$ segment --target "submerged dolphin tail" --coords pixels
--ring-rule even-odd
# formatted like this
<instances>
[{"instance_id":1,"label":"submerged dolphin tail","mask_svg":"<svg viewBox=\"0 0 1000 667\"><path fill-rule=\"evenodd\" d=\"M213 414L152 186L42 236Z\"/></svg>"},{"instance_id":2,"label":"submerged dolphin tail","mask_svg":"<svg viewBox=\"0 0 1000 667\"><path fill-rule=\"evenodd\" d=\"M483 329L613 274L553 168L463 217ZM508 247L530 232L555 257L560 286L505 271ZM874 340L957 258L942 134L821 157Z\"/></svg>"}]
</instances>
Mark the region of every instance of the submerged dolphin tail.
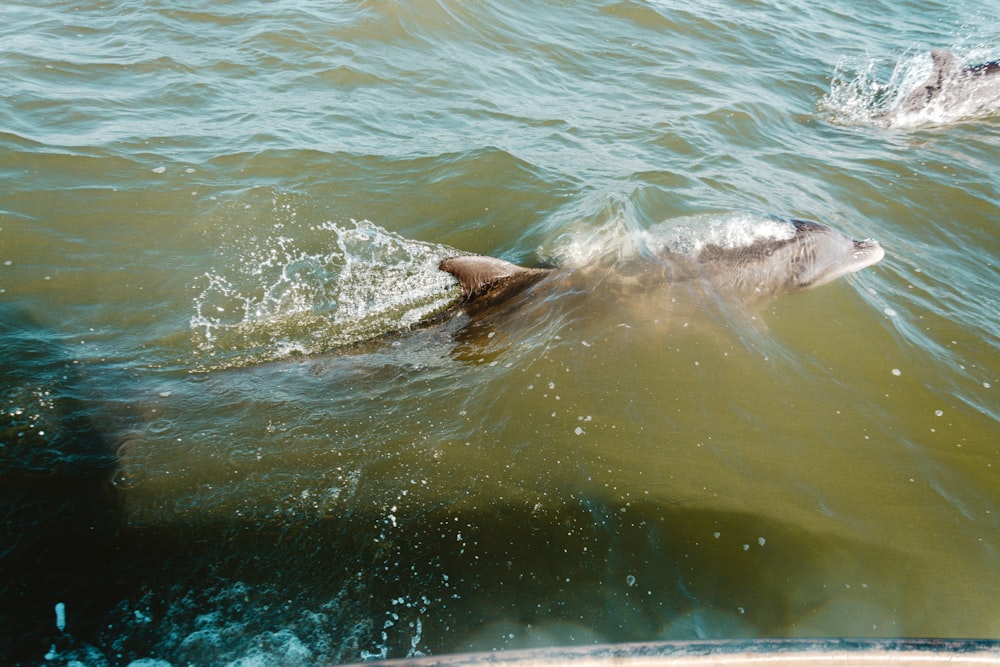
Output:
<instances>
[{"instance_id":1,"label":"submerged dolphin tail","mask_svg":"<svg viewBox=\"0 0 1000 667\"><path fill-rule=\"evenodd\" d=\"M467 307L479 308L496 304L521 292L551 273L552 269L539 269L522 267L493 257L473 255L449 258L440 263L439 269L455 276L461 285L463 304Z\"/></svg>"}]
</instances>

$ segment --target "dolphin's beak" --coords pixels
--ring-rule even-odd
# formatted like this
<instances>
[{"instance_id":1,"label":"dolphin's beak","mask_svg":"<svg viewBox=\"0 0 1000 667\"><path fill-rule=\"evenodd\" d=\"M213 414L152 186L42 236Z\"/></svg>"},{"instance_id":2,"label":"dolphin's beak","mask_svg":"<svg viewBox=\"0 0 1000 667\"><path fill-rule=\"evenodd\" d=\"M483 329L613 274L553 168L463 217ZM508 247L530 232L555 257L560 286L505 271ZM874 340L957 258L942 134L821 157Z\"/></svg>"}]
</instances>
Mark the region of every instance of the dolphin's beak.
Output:
<instances>
[{"instance_id":1,"label":"dolphin's beak","mask_svg":"<svg viewBox=\"0 0 1000 667\"><path fill-rule=\"evenodd\" d=\"M862 240L853 240L853 244L854 248L853 253L856 268L853 270L858 270L874 264L881 260L885 256L885 251L879 242L873 239L866 239Z\"/></svg>"}]
</instances>

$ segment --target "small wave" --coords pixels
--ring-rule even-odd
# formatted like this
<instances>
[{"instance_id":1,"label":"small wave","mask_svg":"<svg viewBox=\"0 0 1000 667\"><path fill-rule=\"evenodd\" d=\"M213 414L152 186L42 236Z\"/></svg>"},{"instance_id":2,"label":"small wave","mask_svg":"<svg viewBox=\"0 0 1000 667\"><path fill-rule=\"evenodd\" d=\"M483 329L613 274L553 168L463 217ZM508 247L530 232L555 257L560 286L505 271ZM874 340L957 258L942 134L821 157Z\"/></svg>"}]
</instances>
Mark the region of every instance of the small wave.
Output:
<instances>
[{"instance_id":1,"label":"small wave","mask_svg":"<svg viewBox=\"0 0 1000 667\"><path fill-rule=\"evenodd\" d=\"M300 248L296 240L279 234L272 238L254 239L238 264L203 274L190 323L193 334L197 366L202 370L233 367L323 352L406 328L447 309L461 296L454 279L436 268L443 259L457 253L446 246L410 241L366 221L354 222L346 227L328 221L317 229L333 234L328 249L317 252Z\"/></svg>"},{"instance_id":2,"label":"small wave","mask_svg":"<svg viewBox=\"0 0 1000 667\"><path fill-rule=\"evenodd\" d=\"M748 247L761 240L780 240L794 238L795 228L791 221L773 216L765 216L742 212L735 212L730 214L697 216L671 221L652 231L652 240L660 247L668 250L673 253L695 257L707 246L715 246L726 249Z\"/></svg>"},{"instance_id":3,"label":"small wave","mask_svg":"<svg viewBox=\"0 0 1000 667\"><path fill-rule=\"evenodd\" d=\"M995 60L995 54L985 49L954 50L956 65L942 80L940 94L928 96L927 102L916 106L908 102L924 88L935 67L930 52L908 52L894 60L867 55L842 59L835 68L830 90L816 105L832 122L843 125L871 125L885 127L912 128L951 124L962 121L990 117L1000 112L1000 76L970 76L959 63L967 68Z\"/></svg>"},{"instance_id":4,"label":"small wave","mask_svg":"<svg viewBox=\"0 0 1000 667\"><path fill-rule=\"evenodd\" d=\"M695 257L705 247L710 245L726 248L747 247L760 239L791 239L795 233L794 225L788 220L772 216L737 211L728 213L696 215L666 220L645 230L621 218L615 218L596 230L564 235L558 239L553 257L555 263L572 268L601 261L623 262L660 255L663 249L675 254Z\"/></svg>"},{"instance_id":5,"label":"small wave","mask_svg":"<svg viewBox=\"0 0 1000 667\"><path fill-rule=\"evenodd\" d=\"M830 92L821 98L817 107L827 114L832 122L843 125L879 125L888 107L888 102L891 98L891 85L881 79L886 66L882 60L869 56L844 58L835 66Z\"/></svg>"}]
</instances>

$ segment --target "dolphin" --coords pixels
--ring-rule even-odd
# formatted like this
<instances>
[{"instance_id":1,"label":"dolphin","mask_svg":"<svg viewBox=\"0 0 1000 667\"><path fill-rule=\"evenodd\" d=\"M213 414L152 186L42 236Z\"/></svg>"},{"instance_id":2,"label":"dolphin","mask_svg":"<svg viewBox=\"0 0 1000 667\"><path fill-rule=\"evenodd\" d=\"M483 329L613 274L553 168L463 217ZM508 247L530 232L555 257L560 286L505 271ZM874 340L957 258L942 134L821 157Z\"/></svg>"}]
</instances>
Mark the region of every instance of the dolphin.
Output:
<instances>
[{"instance_id":1,"label":"dolphin","mask_svg":"<svg viewBox=\"0 0 1000 667\"><path fill-rule=\"evenodd\" d=\"M284 317L247 318L234 324L216 324L206 317L208 334L198 346L201 372L342 349L356 350L406 331L433 330L450 332L462 348L455 354L479 354L479 337L511 333L507 326L526 332L568 321L579 327L598 328L614 318L619 323L668 327L681 318L722 306L722 315L739 317L770 297L821 285L880 261L885 251L873 239L858 241L819 223L737 212L676 219L640 229L631 227L626 220L611 220L601 227L561 234L552 250L551 264L524 267L498 258L472 254L448 246L408 241L368 223L359 223L357 237L350 242L371 243L372 239L408 258L387 267L362 268L369 255L346 264L329 288L337 307L331 314L294 312L291 321ZM285 345L285 327L288 323L306 334ZM207 291L200 299L206 303L218 295Z\"/></svg>"},{"instance_id":2,"label":"dolphin","mask_svg":"<svg viewBox=\"0 0 1000 667\"><path fill-rule=\"evenodd\" d=\"M752 301L816 287L874 264L884 258L884 250L879 242L872 239L856 240L820 223L793 218L791 235L782 238L761 237L746 245L705 244L694 252L686 252L667 244L653 249L645 267L622 276L618 280L642 286L658 282L703 281L723 295L731 295L744 301ZM560 268L529 268L492 257L477 255L449 257L440 263L439 269L453 275L459 282L462 293L460 307L470 314L476 314L508 300L532 287L567 271ZM577 269L584 273L596 270L587 266ZM605 280L608 274L601 272L600 279Z\"/></svg>"},{"instance_id":3,"label":"dolphin","mask_svg":"<svg viewBox=\"0 0 1000 667\"><path fill-rule=\"evenodd\" d=\"M978 111L978 107L993 109L1000 100L1000 61L994 61L973 65L962 65L951 51L941 48L931 50L932 70L927 79L899 101L891 112L895 117L923 112L936 105L945 105L950 108L969 106L972 112Z\"/></svg>"}]
</instances>

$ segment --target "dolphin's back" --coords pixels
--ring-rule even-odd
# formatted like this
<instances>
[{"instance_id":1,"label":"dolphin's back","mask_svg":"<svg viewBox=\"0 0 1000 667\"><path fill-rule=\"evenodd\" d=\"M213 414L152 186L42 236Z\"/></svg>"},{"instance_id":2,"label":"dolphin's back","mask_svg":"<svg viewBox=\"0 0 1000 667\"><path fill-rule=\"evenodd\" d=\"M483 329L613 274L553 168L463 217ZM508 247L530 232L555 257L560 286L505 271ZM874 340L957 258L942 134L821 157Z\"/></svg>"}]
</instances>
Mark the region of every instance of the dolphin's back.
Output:
<instances>
[{"instance_id":1,"label":"dolphin's back","mask_svg":"<svg viewBox=\"0 0 1000 667\"><path fill-rule=\"evenodd\" d=\"M582 281L603 282L620 286L647 286L656 282L706 281L723 293L749 299L768 297L817 286L876 263L885 255L882 246L870 239L858 241L817 222L796 219L789 221L793 233L786 237L761 237L752 242L733 245L710 243L694 253L679 253L666 248L662 249L640 277L625 274L617 276L618 280L608 280L607 272L579 271ZM478 312L507 300L554 273L558 269L528 268L488 256L470 255L450 258L440 263L439 268L457 278L462 290L462 307L468 312Z\"/></svg>"},{"instance_id":2,"label":"dolphin's back","mask_svg":"<svg viewBox=\"0 0 1000 667\"><path fill-rule=\"evenodd\" d=\"M1000 61L992 61L974 65L963 66L955 55L947 49L939 48L931 51L932 70L927 79L901 99L892 111L897 118L901 115L926 113L928 109L943 105L952 108L967 107L974 116L986 111L995 111L1000 94Z\"/></svg>"}]
</instances>

